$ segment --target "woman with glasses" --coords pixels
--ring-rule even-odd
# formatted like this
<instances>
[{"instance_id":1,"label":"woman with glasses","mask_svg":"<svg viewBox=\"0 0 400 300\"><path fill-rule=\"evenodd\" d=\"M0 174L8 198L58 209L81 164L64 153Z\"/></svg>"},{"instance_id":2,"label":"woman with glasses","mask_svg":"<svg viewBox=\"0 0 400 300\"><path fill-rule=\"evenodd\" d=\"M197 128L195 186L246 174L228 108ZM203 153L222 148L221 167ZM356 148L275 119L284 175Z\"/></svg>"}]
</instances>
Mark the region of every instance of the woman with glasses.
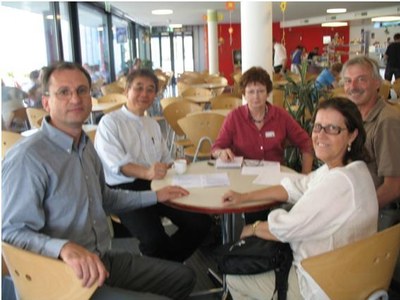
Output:
<instances>
[{"instance_id":1,"label":"woman with glasses","mask_svg":"<svg viewBox=\"0 0 400 300\"><path fill-rule=\"evenodd\" d=\"M259 67L252 67L243 74L240 80L240 88L246 100L247 104L235 109L226 117L218 136L212 148L212 156L226 161L230 161L236 156L242 156L248 160L255 160L260 161L264 160L285 163L284 156L285 147L288 143L293 146L299 148L302 154L302 173L306 174L312 171L313 156L311 139L308 134L290 115L285 109L273 105L266 100L272 91L272 82L268 73L263 69ZM267 215L266 211L246 213L246 223L252 223L256 220L263 218L265 219Z\"/></svg>"},{"instance_id":2,"label":"woman with glasses","mask_svg":"<svg viewBox=\"0 0 400 300\"><path fill-rule=\"evenodd\" d=\"M168 150L159 125L155 120L145 115L146 110L152 106L158 91L158 80L156 76L151 70L139 69L129 74L127 78L125 93L128 99L126 104L121 109L105 115L99 123L95 139L95 147L100 157L104 167L106 183L112 188L141 191L151 190L151 180L164 178L173 161ZM139 239L139 248L143 255L182 262L186 260L198 247L208 233L211 225L211 218L207 215L181 211L162 204L153 206L117 215L122 223L129 231L131 235ZM166 217L179 228L170 237L162 224L162 217Z\"/></svg>"},{"instance_id":3,"label":"woman with glasses","mask_svg":"<svg viewBox=\"0 0 400 300\"><path fill-rule=\"evenodd\" d=\"M366 135L360 113L355 104L345 98L333 98L320 103L313 121L312 139L315 155L325 164L300 180L283 179L280 185L270 187L249 193L240 194L229 190L223 197L224 204L229 205L251 200L269 199L294 204L289 212L282 209L275 209L268 215L268 221L257 221L251 225L245 226L241 234L242 238L253 235L269 240L275 240L290 243L294 259L289 278L288 299L328 299L324 292L302 268L300 263L303 259L329 251L372 235L377 231L378 211L378 202L372 179L365 162L367 156L364 146ZM229 289L234 299L270 299L274 291L275 285L274 271L260 274L241 276L228 276L227 280Z\"/></svg>"}]
</instances>

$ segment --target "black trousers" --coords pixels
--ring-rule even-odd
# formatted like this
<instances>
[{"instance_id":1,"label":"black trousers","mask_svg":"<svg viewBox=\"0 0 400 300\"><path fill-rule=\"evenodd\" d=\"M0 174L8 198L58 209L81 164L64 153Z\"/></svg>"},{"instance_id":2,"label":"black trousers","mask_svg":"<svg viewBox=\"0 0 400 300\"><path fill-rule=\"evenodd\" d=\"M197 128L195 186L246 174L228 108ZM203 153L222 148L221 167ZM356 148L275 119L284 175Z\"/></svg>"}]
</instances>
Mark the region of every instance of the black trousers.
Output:
<instances>
[{"instance_id":1,"label":"black trousers","mask_svg":"<svg viewBox=\"0 0 400 300\"><path fill-rule=\"evenodd\" d=\"M118 215L123 225L128 229L132 236L136 237L140 241L139 248L143 255L182 262L189 258L202 242L209 232L213 221L209 215L189 212L178 210L161 203L157 203L156 205L123 213ZM151 181L136 179L135 182L111 186L110 187L116 189L134 190L137 191L150 190ZM161 221L161 217L166 217L171 220L174 225L177 226L177 230L172 235L168 235Z\"/></svg>"}]
</instances>

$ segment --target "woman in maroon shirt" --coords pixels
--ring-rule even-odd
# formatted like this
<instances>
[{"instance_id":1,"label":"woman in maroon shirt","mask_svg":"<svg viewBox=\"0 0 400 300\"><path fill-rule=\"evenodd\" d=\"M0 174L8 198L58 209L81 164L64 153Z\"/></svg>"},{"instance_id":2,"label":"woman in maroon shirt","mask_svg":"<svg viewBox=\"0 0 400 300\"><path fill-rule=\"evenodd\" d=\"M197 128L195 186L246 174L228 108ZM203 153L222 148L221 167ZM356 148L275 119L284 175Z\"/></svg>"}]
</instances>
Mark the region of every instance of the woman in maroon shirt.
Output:
<instances>
[{"instance_id":1,"label":"woman in maroon shirt","mask_svg":"<svg viewBox=\"0 0 400 300\"><path fill-rule=\"evenodd\" d=\"M288 140L290 144L299 148L302 154L302 173L309 173L312 168L313 156L311 139L306 131L291 117L287 111L282 108L270 104L267 99L272 90L272 82L268 73L263 69L259 67L252 67L242 75L240 82L240 87L248 105L244 105L232 111L226 118L212 149L212 156L216 158L218 157L225 161L231 160L236 156L242 156L248 159L276 161L284 164L284 147Z\"/></svg>"}]
</instances>

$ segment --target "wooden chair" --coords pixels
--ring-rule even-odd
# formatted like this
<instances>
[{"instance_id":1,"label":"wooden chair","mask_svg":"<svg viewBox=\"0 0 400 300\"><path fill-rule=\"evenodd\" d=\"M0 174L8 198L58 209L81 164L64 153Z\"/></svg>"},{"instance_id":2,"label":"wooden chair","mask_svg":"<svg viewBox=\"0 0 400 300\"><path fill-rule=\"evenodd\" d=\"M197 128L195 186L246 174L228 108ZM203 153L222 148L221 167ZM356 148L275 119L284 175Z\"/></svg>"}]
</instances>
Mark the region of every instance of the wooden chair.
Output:
<instances>
[{"instance_id":1,"label":"wooden chair","mask_svg":"<svg viewBox=\"0 0 400 300\"><path fill-rule=\"evenodd\" d=\"M400 223L370 237L326 253L305 259L301 263L303 267L312 277L332 300L345 300L378 299L370 296L383 293L388 290L394 270L400 248Z\"/></svg>"},{"instance_id":2,"label":"wooden chair","mask_svg":"<svg viewBox=\"0 0 400 300\"><path fill-rule=\"evenodd\" d=\"M117 94L121 94L124 92L124 88L122 87L121 87L120 83L116 82L109 83L111 84L101 86L101 91L103 95L104 96L108 94L112 94L116 93Z\"/></svg>"},{"instance_id":3,"label":"wooden chair","mask_svg":"<svg viewBox=\"0 0 400 300\"><path fill-rule=\"evenodd\" d=\"M391 83L387 80L383 80L379 89L379 95L380 95L382 99L387 100L389 97L391 87Z\"/></svg>"},{"instance_id":4,"label":"wooden chair","mask_svg":"<svg viewBox=\"0 0 400 300\"><path fill-rule=\"evenodd\" d=\"M3 159L7 151L16 143L21 139L24 137L20 134L15 132L7 131L2 131L2 159Z\"/></svg>"},{"instance_id":5,"label":"wooden chair","mask_svg":"<svg viewBox=\"0 0 400 300\"><path fill-rule=\"evenodd\" d=\"M19 299L23 300L27 299L32 300L80 300L89 299L97 288L96 284L89 288L83 287L81 282L73 271L72 268L60 260L44 256L18 248L4 242L2 242L2 253L8 269L16 289Z\"/></svg>"},{"instance_id":6,"label":"wooden chair","mask_svg":"<svg viewBox=\"0 0 400 300\"><path fill-rule=\"evenodd\" d=\"M192 157L193 163L199 158L207 159L211 157L211 148L212 144L217 137L220 129L224 121L225 117L221 114L205 111L207 112L203 112L189 115L177 121L182 130L194 146L191 146L184 149L185 156Z\"/></svg>"},{"instance_id":7,"label":"wooden chair","mask_svg":"<svg viewBox=\"0 0 400 300\"><path fill-rule=\"evenodd\" d=\"M276 106L283 108L285 108L284 101L285 93L284 89L277 88L273 88L272 94L273 104Z\"/></svg>"},{"instance_id":8,"label":"wooden chair","mask_svg":"<svg viewBox=\"0 0 400 300\"><path fill-rule=\"evenodd\" d=\"M160 105L163 111L169 104L179 101L180 101L184 98L180 97L167 97L169 98L164 98L160 100Z\"/></svg>"},{"instance_id":9,"label":"wooden chair","mask_svg":"<svg viewBox=\"0 0 400 300\"><path fill-rule=\"evenodd\" d=\"M224 91L226 86L228 86L228 80L224 77L220 77L208 76L210 77L206 77L205 80L208 83L212 83L224 85L223 87L215 89L213 89L213 94L216 96L221 95Z\"/></svg>"},{"instance_id":10,"label":"wooden chair","mask_svg":"<svg viewBox=\"0 0 400 300\"><path fill-rule=\"evenodd\" d=\"M178 149L186 147L193 145L192 142L184 138L185 135L181 128L178 124L178 120L184 117L188 114L193 112L197 112L201 111L201 107L198 105L185 100L181 101L177 101L170 104L163 110L163 114L165 119L173 131L173 133L170 144L170 153L172 154L174 147Z\"/></svg>"},{"instance_id":11,"label":"wooden chair","mask_svg":"<svg viewBox=\"0 0 400 300\"><path fill-rule=\"evenodd\" d=\"M103 103L107 103L111 102L117 104L111 108L107 110L104 110L103 113L105 114L118 109L122 107L127 101L127 96L123 94L113 93L109 93L97 99L98 104Z\"/></svg>"},{"instance_id":12,"label":"wooden chair","mask_svg":"<svg viewBox=\"0 0 400 300\"><path fill-rule=\"evenodd\" d=\"M200 96L209 97L209 98L213 97L213 94L209 89L203 88L188 87L182 94L182 97L193 96Z\"/></svg>"},{"instance_id":13,"label":"wooden chair","mask_svg":"<svg viewBox=\"0 0 400 300\"><path fill-rule=\"evenodd\" d=\"M395 80L392 85L392 88L395 92L397 96L397 99L400 99L400 78L399 78Z\"/></svg>"},{"instance_id":14,"label":"wooden chair","mask_svg":"<svg viewBox=\"0 0 400 300\"><path fill-rule=\"evenodd\" d=\"M220 95L210 99L211 109L231 109L231 110L238 107L242 105L242 99L236 97L232 97L224 96Z\"/></svg>"},{"instance_id":15,"label":"wooden chair","mask_svg":"<svg viewBox=\"0 0 400 300\"><path fill-rule=\"evenodd\" d=\"M41 123L41 121L44 117L48 115L49 113L43 109L33 108L27 108L26 111L27 115L30 125L31 128L39 128Z\"/></svg>"}]
</instances>

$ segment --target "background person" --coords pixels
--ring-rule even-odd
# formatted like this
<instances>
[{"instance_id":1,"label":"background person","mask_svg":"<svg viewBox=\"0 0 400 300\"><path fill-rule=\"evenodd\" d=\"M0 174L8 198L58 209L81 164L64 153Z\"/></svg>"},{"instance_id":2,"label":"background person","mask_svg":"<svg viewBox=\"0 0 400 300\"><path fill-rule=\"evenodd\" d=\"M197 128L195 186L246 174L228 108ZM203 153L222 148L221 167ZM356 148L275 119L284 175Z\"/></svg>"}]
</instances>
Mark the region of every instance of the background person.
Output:
<instances>
[{"instance_id":1,"label":"background person","mask_svg":"<svg viewBox=\"0 0 400 300\"><path fill-rule=\"evenodd\" d=\"M135 190L151 190L151 180L164 178L173 161L168 150L159 125L155 120L145 115L145 111L152 106L157 94L158 79L151 70L141 69L128 74L125 92L128 99L127 104L120 109L105 115L101 120L98 126L95 139L95 147L102 161L105 172L105 179L108 185L114 189ZM138 238L140 242L139 248L143 254L147 255L181 262L187 259L198 247L209 232L211 224L211 218L207 215L178 210L160 203L156 205L133 211L117 214L123 224L133 236ZM162 217L168 217L179 229L169 237L162 223Z\"/></svg>"},{"instance_id":2,"label":"background person","mask_svg":"<svg viewBox=\"0 0 400 300\"><path fill-rule=\"evenodd\" d=\"M49 67L43 78L43 106L50 115L44 119L40 131L34 135L25 138L7 153L2 165L2 237L3 241L39 254L60 259L72 268L85 287L95 284L101 287L95 293L93 299L165 299L165 296L175 299L186 299L196 283L193 271L181 264L141 256L126 252L110 252L111 239L106 214L149 206L189 194L186 190L178 187L167 187L155 192L132 192L112 190L106 186L101 162L91 142L82 129L82 125L88 117L91 111L90 76L82 66L74 63L62 62Z\"/></svg>"},{"instance_id":3,"label":"background person","mask_svg":"<svg viewBox=\"0 0 400 300\"><path fill-rule=\"evenodd\" d=\"M236 156L242 156L246 159L276 161L284 164L284 154L285 146L288 140L294 146L299 148L302 154L302 173L308 173L312 170L313 156L311 139L305 130L291 117L287 111L282 108L273 105L266 100L272 91L272 82L268 73L263 69L259 67L252 67L243 74L240 80L240 88L247 102L247 104L235 109L227 116L215 141L212 147L212 156L227 161L231 160ZM246 222L250 222L263 216L265 219L266 213L264 212L246 214Z\"/></svg>"},{"instance_id":4,"label":"background person","mask_svg":"<svg viewBox=\"0 0 400 300\"><path fill-rule=\"evenodd\" d=\"M287 54L285 47L274 39L273 41L274 45L273 47L274 55L273 59L274 73L279 73L283 74L286 72Z\"/></svg>"},{"instance_id":5,"label":"background person","mask_svg":"<svg viewBox=\"0 0 400 300\"><path fill-rule=\"evenodd\" d=\"M331 68L324 68L320 73L316 79L316 84L320 89L324 88L329 89L336 88L338 85L343 64L336 62L338 63L334 63L329 67Z\"/></svg>"},{"instance_id":6,"label":"background person","mask_svg":"<svg viewBox=\"0 0 400 300\"><path fill-rule=\"evenodd\" d=\"M342 79L344 83L344 90L348 98L356 104L361 113L367 135L366 144L367 151L371 157L368 167L374 181L380 208L380 213L379 226L380 230L391 226L400 222L400 161L399 157L400 149L400 112L391 105L380 99L379 90L382 81L377 62L370 58L363 56L357 56L347 61L344 65L342 71Z\"/></svg>"},{"instance_id":7,"label":"background person","mask_svg":"<svg viewBox=\"0 0 400 300\"><path fill-rule=\"evenodd\" d=\"M400 33L396 33L393 38L394 38L394 42L390 43L386 50L384 57L384 59L386 62L385 74L384 75L385 79L392 83L392 79L393 75L396 79L400 78Z\"/></svg>"},{"instance_id":8,"label":"background person","mask_svg":"<svg viewBox=\"0 0 400 300\"><path fill-rule=\"evenodd\" d=\"M364 161L365 157L364 144L366 137L360 113L352 102L344 98L333 98L320 103L313 121L314 125L312 135L313 145L317 158L324 162L322 166L304 178L299 180L283 179L279 185L248 193L241 194L230 191L223 196L223 201L228 205L254 200L266 200L288 202L295 204L289 212L282 209L276 209L270 212L267 222L259 222L243 227L241 238L254 235L267 240L276 240L289 243L293 251L294 262L289 275L288 299L328 299L325 293L302 267L300 263L303 259L327 252L372 235L377 231L378 205L372 179ZM233 299L271 299L275 286L275 275L273 271L254 275L227 275L227 283Z\"/></svg>"}]
</instances>

